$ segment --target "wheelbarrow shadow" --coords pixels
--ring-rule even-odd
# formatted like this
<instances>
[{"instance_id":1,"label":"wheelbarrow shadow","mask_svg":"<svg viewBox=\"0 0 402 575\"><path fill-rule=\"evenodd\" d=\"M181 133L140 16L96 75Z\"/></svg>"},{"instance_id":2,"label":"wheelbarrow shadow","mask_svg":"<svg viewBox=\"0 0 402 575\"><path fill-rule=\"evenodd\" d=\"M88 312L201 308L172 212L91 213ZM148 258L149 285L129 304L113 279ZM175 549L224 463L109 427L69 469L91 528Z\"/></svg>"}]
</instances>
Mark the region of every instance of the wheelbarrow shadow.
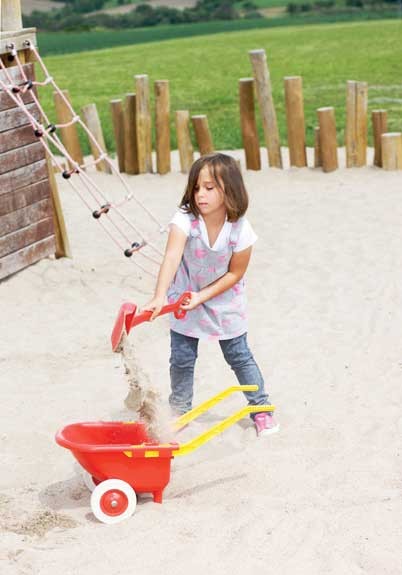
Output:
<instances>
[{"instance_id":1,"label":"wheelbarrow shadow","mask_svg":"<svg viewBox=\"0 0 402 575\"><path fill-rule=\"evenodd\" d=\"M90 506L90 492L86 486L80 472L74 467L71 477L66 480L57 482L49 485L39 492L38 497L41 503L45 506L55 511L81 508Z\"/></svg>"}]
</instances>

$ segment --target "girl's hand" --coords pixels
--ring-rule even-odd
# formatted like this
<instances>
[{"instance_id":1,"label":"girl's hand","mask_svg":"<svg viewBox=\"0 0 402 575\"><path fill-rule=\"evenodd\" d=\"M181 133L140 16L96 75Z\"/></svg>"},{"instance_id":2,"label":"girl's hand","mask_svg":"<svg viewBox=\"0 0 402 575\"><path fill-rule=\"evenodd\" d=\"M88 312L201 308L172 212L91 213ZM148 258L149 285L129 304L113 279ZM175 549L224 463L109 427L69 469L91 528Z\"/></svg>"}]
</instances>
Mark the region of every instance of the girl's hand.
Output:
<instances>
[{"instance_id":1,"label":"girl's hand","mask_svg":"<svg viewBox=\"0 0 402 575\"><path fill-rule=\"evenodd\" d=\"M185 299L180 307L185 310L189 311L193 309L202 303L203 303L199 292L190 292L190 297Z\"/></svg>"},{"instance_id":2,"label":"girl's hand","mask_svg":"<svg viewBox=\"0 0 402 575\"><path fill-rule=\"evenodd\" d=\"M159 314L164 304L164 298L157 297L153 297L141 310L142 311L151 311L153 312L151 316L149 321L153 321Z\"/></svg>"}]
</instances>

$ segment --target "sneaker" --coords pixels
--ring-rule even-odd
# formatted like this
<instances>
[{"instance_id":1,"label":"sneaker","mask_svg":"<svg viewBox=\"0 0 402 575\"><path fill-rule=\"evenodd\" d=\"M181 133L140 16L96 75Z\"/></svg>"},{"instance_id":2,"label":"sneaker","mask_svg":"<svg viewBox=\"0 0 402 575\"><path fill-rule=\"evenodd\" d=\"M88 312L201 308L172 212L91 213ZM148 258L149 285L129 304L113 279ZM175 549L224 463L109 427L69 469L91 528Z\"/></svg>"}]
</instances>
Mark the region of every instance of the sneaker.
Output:
<instances>
[{"instance_id":1,"label":"sneaker","mask_svg":"<svg viewBox=\"0 0 402 575\"><path fill-rule=\"evenodd\" d=\"M265 413L259 413L255 416L254 421L258 437L271 434L279 431L279 424L275 422L273 416L269 413L263 412Z\"/></svg>"}]
</instances>

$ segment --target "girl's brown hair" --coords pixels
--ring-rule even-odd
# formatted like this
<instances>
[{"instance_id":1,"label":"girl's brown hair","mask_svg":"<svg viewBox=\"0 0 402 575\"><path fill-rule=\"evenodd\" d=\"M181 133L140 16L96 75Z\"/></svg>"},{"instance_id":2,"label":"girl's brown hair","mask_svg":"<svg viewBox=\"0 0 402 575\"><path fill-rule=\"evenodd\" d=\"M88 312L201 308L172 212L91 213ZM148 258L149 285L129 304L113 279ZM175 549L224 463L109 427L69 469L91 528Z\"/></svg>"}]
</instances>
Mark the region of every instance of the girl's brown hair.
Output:
<instances>
[{"instance_id":1,"label":"girl's brown hair","mask_svg":"<svg viewBox=\"0 0 402 575\"><path fill-rule=\"evenodd\" d=\"M212 153L201 157L193 163L191 167L185 192L180 203L180 207L187 213L191 213L198 218L199 211L194 198L200 172L207 165L211 175L214 179L217 185L224 193L224 201L227 213L227 218L229 222L234 222L244 215L248 207L248 196L241 173L235 160L231 157L225 154L219 153Z\"/></svg>"}]
</instances>

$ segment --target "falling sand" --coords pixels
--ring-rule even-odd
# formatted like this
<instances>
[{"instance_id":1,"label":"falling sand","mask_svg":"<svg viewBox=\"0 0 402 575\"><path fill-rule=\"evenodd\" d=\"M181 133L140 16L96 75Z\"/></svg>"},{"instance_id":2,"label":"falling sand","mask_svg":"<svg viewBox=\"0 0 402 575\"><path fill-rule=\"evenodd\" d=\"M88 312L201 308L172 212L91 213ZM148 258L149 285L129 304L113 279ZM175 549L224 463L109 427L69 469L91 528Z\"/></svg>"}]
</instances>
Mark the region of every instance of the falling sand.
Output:
<instances>
[{"instance_id":1,"label":"falling sand","mask_svg":"<svg viewBox=\"0 0 402 575\"><path fill-rule=\"evenodd\" d=\"M171 425L171 418L167 412L163 407L161 401L160 393L152 386L146 373L140 368L135 356L134 347L130 342L126 334L123 334L119 347L116 351L121 354L123 369L123 373L129 388L128 394L124 401L125 404L128 409L138 413L139 420L145 423L148 435L151 440L161 443L165 443L173 440L174 435Z\"/></svg>"}]
</instances>

